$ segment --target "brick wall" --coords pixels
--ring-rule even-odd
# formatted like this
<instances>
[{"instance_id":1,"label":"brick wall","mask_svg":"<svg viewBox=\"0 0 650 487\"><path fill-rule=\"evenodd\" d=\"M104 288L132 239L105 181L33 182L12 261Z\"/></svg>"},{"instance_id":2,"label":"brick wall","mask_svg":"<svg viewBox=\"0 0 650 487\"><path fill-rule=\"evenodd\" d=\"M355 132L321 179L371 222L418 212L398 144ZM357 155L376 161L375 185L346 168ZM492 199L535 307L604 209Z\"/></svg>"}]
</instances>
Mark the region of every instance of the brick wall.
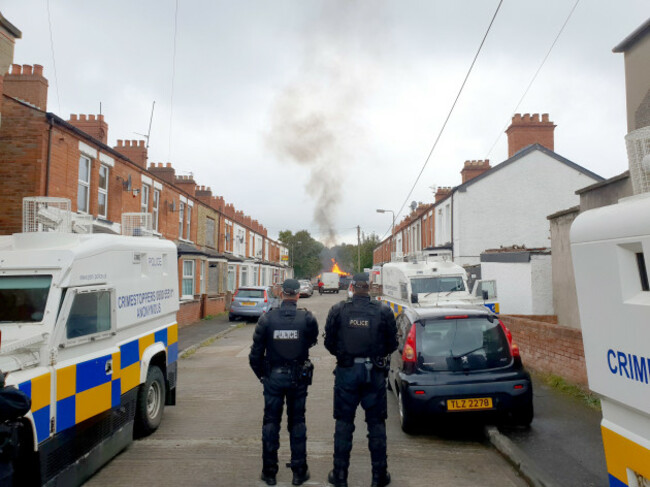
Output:
<instances>
[{"instance_id":1,"label":"brick wall","mask_svg":"<svg viewBox=\"0 0 650 487\"><path fill-rule=\"evenodd\" d=\"M212 315L216 315L225 311L226 311L226 305L225 296L219 296L217 297L207 297L205 302L204 313L205 316Z\"/></svg>"},{"instance_id":2,"label":"brick wall","mask_svg":"<svg viewBox=\"0 0 650 487\"><path fill-rule=\"evenodd\" d=\"M537 143L553 151L554 149L554 132L555 124L549 120L549 114L542 114L541 119L538 114L523 114L514 114L511 124L506 131L508 138L508 157L511 157L522 149L530 145Z\"/></svg>"},{"instance_id":3,"label":"brick wall","mask_svg":"<svg viewBox=\"0 0 650 487\"><path fill-rule=\"evenodd\" d=\"M500 318L513 334L513 342L519 346L523 362L525 366L536 371L558 375L570 382L586 386L588 382L587 377L582 336L581 330L541 321L520 317L505 315L501 315Z\"/></svg>"},{"instance_id":4,"label":"brick wall","mask_svg":"<svg viewBox=\"0 0 650 487\"><path fill-rule=\"evenodd\" d=\"M180 303L180 307L177 313L177 322L179 326L185 326L200 320L201 318L201 301L197 299L198 300L185 301Z\"/></svg>"}]
</instances>

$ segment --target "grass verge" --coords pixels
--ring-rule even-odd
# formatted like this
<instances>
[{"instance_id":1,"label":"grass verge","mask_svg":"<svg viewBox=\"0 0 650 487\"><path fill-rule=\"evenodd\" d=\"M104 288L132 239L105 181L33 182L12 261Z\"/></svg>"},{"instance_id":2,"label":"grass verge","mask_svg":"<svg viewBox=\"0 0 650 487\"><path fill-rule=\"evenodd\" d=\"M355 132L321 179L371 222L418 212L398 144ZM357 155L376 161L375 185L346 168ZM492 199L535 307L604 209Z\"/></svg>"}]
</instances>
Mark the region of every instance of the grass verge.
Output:
<instances>
[{"instance_id":1,"label":"grass verge","mask_svg":"<svg viewBox=\"0 0 650 487\"><path fill-rule=\"evenodd\" d=\"M597 395L585 388L569 382L559 376L554 374L535 372L534 375L548 386L562 393L576 398L592 409L601 411L601 405L600 400Z\"/></svg>"}]
</instances>

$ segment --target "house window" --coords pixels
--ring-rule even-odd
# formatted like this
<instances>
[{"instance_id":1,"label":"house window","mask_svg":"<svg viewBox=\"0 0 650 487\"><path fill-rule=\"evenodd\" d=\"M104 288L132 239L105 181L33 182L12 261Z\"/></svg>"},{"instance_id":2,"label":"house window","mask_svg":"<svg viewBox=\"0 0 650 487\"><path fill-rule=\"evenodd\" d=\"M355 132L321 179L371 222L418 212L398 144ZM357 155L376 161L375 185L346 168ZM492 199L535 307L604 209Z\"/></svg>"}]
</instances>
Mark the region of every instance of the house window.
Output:
<instances>
[{"instance_id":1,"label":"house window","mask_svg":"<svg viewBox=\"0 0 650 487\"><path fill-rule=\"evenodd\" d=\"M109 176L109 167L104 165L100 165L99 173L98 194L98 217L107 218L108 186Z\"/></svg>"},{"instance_id":2,"label":"house window","mask_svg":"<svg viewBox=\"0 0 650 487\"><path fill-rule=\"evenodd\" d=\"M77 211L85 213L89 213L89 200L90 178L90 168L91 160L85 156L81 156L79 162L78 190L77 201Z\"/></svg>"},{"instance_id":3,"label":"house window","mask_svg":"<svg viewBox=\"0 0 650 487\"><path fill-rule=\"evenodd\" d=\"M182 298L193 298L194 292L195 261L191 260L184 260L183 263L182 293Z\"/></svg>"},{"instance_id":4,"label":"house window","mask_svg":"<svg viewBox=\"0 0 650 487\"><path fill-rule=\"evenodd\" d=\"M179 239L182 239L183 233L184 217L185 209L185 205L182 201L179 204L179 231L178 233Z\"/></svg>"},{"instance_id":5,"label":"house window","mask_svg":"<svg viewBox=\"0 0 650 487\"><path fill-rule=\"evenodd\" d=\"M235 291L235 276L236 278L235 271L235 266L233 265L228 265L227 286L227 290L231 292Z\"/></svg>"},{"instance_id":6,"label":"house window","mask_svg":"<svg viewBox=\"0 0 650 487\"><path fill-rule=\"evenodd\" d=\"M154 190L153 197L152 213L153 225L153 230L158 232L158 220L159 210L160 194L160 190Z\"/></svg>"},{"instance_id":7,"label":"house window","mask_svg":"<svg viewBox=\"0 0 650 487\"><path fill-rule=\"evenodd\" d=\"M244 286L248 286L248 266L241 266L240 286L240 287Z\"/></svg>"},{"instance_id":8,"label":"house window","mask_svg":"<svg viewBox=\"0 0 650 487\"><path fill-rule=\"evenodd\" d=\"M206 220L206 246L211 248L215 248L215 220L211 218L207 217Z\"/></svg>"},{"instance_id":9,"label":"house window","mask_svg":"<svg viewBox=\"0 0 650 487\"><path fill-rule=\"evenodd\" d=\"M187 205L187 209L186 228L186 240L190 241L191 219L192 210L192 206Z\"/></svg>"},{"instance_id":10,"label":"house window","mask_svg":"<svg viewBox=\"0 0 650 487\"><path fill-rule=\"evenodd\" d=\"M142 213L146 213L148 212L149 202L149 195L150 189L148 185L143 184L141 188L141 211Z\"/></svg>"}]
</instances>

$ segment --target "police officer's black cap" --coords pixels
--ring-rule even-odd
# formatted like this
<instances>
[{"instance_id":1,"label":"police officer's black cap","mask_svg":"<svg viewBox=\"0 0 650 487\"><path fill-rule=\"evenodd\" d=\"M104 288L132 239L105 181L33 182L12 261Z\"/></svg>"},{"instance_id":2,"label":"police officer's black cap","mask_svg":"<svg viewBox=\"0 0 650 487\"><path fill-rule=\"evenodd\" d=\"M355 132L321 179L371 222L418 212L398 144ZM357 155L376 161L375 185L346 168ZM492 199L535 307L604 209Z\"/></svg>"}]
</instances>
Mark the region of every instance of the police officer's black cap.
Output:
<instances>
[{"instance_id":1,"label":"police officer's black cap","mask_svg":"<svg viewBox=\"0 0 650 487\"><path fill-rule=\"evenodd\" d=\"M283 293L287 294L288 295L295 295L299 293L300 288L300 284L298 280L294 279L287 279L283 282L282 287Z\"/></svg>"},{"instance_id":2,"label":"police officer's black cap","mask_svg":"<svg viewBox=\"0 0 650 487\"><path fill-rule=\"evenodd\" d=\"M367 287L369 282L369 277L368 273L362 272L364 273L358 273L353 276L353 279L355 287Z\"/></svg>"}]
</instances>

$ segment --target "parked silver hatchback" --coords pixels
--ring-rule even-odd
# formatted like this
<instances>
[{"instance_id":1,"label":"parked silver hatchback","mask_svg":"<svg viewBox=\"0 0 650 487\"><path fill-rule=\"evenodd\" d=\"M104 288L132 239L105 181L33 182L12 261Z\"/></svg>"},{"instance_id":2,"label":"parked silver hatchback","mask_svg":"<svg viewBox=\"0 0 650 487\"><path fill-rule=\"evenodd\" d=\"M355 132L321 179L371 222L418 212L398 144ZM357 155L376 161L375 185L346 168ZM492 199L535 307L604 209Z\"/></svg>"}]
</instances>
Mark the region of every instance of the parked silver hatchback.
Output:
<instances>
[{"instance_id":1,"label":"parked silver hatchback","mask_svg":"<svg viewBox=\"0 0 650 487\"><path fill-rule=\"evenodd\" d=\"M279 306L280 300L274 296L272 288L268 286L248 286L241 287L234 292L232 299L229 314L229 320L232 321L240 317L250 320L259 318L263 314L268 312L272 309Z\"/></svg>"}]
</instances>

